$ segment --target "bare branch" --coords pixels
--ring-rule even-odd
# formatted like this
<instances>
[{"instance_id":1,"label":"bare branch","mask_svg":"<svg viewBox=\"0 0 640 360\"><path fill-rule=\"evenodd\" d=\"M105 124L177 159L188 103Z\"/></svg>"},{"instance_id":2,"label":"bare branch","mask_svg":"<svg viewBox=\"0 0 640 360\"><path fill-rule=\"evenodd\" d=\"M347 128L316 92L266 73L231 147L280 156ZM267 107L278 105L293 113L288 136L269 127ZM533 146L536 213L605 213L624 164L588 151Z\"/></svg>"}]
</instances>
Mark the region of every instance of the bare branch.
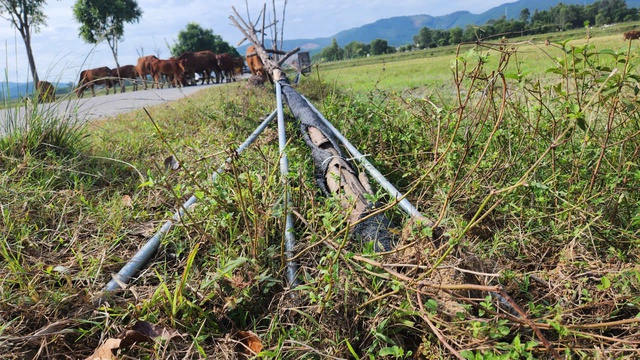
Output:
<instances>
[{"instance_id":1,"label":"bare branch","mask_svg":"<svg viewBox=\"0 0 640 360\"><path fill-rule=\"evenodd\" d=\"M263 46L264 42L265 27L266 13L266 2L263 6L263 10L262 11L264 15L262 23L262 27L261 34L262 36L260 44L261 43Z\"/></svg>"},{"instance_id":2,"label":"bare branch","mask_svg":"<svg viewBox=\"0 0 640 360\"><path fill-rule=\"evenodd\" d=\"M288 52L280 59L277 61L278 66L282 65L289 57L296 53L300 51L300 47L298 47L293 50L289 52Z\"/></svg>"}]
</instances>

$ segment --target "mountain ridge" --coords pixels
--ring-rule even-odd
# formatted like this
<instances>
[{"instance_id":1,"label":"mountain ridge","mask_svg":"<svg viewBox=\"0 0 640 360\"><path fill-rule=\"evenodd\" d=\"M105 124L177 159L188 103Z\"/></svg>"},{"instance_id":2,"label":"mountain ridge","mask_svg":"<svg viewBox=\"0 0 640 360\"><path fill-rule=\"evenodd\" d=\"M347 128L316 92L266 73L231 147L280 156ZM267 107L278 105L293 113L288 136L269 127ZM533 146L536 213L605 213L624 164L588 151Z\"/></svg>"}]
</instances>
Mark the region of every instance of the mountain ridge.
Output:
<instances>
[{"instance_id":1,"label":"mountain ridge","mask_svg":"<svg viewBox=\"0 0 640 360\"><path fill-rule=\"evenodd\" d=\"M289 49L300 47L302 51L317 52L331 44L334 37L340 46L344 46L350 42L357 41L367 44L376 39L384 39L392 46L400 46L413 43L413 36L417 34L422 27L445 30L459 26L463 28L467 25L484 25L490 20L498 19L505 14L508 19L518 18L523 8L528 8L532 14L537 10L547 10L561 3L568 5L585 5L594 3L599 0L519 0L517 1L504 3L479 14L474 14L468 11L459 11L439 16L433 16L425 14L402 16L381 19L371 23L341 31L330 37L284 40L282 48ZM640 8L640 0L627 0L626 3L629 8ZM244 54L247 45L238 48L239 53Z\"/></svg>"}]
</instances>

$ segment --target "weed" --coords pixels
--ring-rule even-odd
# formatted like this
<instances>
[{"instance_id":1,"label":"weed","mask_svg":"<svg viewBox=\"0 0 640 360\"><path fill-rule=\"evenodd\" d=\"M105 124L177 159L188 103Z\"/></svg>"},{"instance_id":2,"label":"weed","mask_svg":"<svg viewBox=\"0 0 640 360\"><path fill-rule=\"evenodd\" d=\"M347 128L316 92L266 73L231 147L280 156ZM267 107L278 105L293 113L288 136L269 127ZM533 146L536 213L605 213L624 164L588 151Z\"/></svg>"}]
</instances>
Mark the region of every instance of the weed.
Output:
<instances>
[{"instance_id":1,"label":"weed","mask_svg":"<svg viewBox=\"0 0 640 360\"><path fill-rule=\"evenodd\" d=\"M234 337L239 330L256 332L264 347L258 358L427 358L505 359L554 357L591 358L601 356L623 358L635 351L640 276L637 268L640 177L636 160L640 147L637 119L637 58L628 45L608 50L595 43L575 44L570 41L539 48L529 43L500 48L503 44L482 43L464 47L424 72L441 72L428 81L415 70L427 60L387 59L384 76L371 58L361 66L337 71L334 63L303 79L298 89L318 104L324 115L424 213L443 229L443 236L408 219L396 209L388 210L399 241L395 250L381 255L349 238L345 212L336 200L323 198L314 186L313 165L303 141L294 134L286 148L291 165L289 177L297 243L294 259L300 266L298 288L287 289L284 279L286 263L280 244L284 230L283 188L277 173L279 153L275 128L271 127L240 157L231 152L275 106L270 88L217 87L170 106L138 111L81 127L80 147L63 135L57 146L65 151L38 150L40 135L12 142L2 159L0 182L0 319L0 351L21 358L87 357L105 337L121 332L140 319L176 328L184 339L125 350L126 356L138 358L230 358L245 350ZM99 291L152 233L193 193L200 200L171 230L151 264L101 308L90 306L91 295ZM211 173L229 156L233 157L226 173L211 181ZM43 332L46 325L75 320L62 332ZM164 169L164 159L171 155L181 162L178 170ZM374 183L375 202L392 202ZM398 83L415 81L410 92ZM296 134L297 128L291 123L286 131ZM356 77L358 86L343 86ZM37 334L42 342L27 341Z\"/></svg>"}]
</instances>

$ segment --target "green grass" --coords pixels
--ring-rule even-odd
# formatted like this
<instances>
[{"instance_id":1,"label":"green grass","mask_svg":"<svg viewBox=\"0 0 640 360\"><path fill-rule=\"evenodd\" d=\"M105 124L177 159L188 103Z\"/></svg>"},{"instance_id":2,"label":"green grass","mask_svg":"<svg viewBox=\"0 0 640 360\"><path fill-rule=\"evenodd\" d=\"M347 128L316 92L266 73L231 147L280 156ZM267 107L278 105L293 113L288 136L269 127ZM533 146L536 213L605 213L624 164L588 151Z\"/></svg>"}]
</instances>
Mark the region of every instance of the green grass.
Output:
<instances>
[{"instance_id":1,"label":"green grass","mask_svg":"<svg viewBox=\"0 0 640 360\"><path fill-rule=\"evenodd\" d=\"M640 179L637 157L640 150L637 50L614 35L590 38L591 47L583 47L584 37L578 32L575 40L550 46L540 44L489 42L433 55L420 52L319 65L297 88L429 218L435 220L446 236L433 240L432 231L412 222L395 207L385 212L393 221L398 251L376 255L368 244L360 244L346 235L345 212L336 199L322 197L314 183L313 164L293 118L287 113L288 151L301 286L292 292L284 288L283 211L276 126L270 126L254 145L230 164L227 172L212 183L209 176L275 106L272 87L250 88L243 83L213 87L185 100L92 123L82 128L68 128L77 141L61 135L54 151L30 151L50 142L32 131L0 141L0 352L9 358L87 358L106 338L115 337L141 319L180 332L182 338L142 343L120 351L117 358L252 358L239 342L244 330L256 333L264 347L258 358L449 358L455 353L470 359L551 358L542 337L564 358L629 358L636 350L639 305ZM169 232L151 263L126 290L113 295L106 306L96 307L91 303L109 279L192 193L199 198L198 205ZM178 171L164 169L164 160L172 154L182 165ZM390 199L380 190L376 197L384 204ZM527 316L509 314L518 306ZM618 61L606 49L618 51Z\"/></svg>"},{"instance_id":2,"label":"green grass","mask_svg":"<svg viewBox=\"0 0 640 360\"><path fill-rule=\"evenodd\" d=\"M585 29L548 34L537 34L533 36L510 37L505 45L498 39L490 39L480 42L479 48L474 44L464 44L460 47L450 46L364 58L324 63L315 68L312 77L320 76L325 82L359 92L368 92L375 88L398 92L407 92L411 94L429 95L439 88L452 89L452 77L454 62L457 55L463 55L471 49L477 49L482 53L489 54L488 58L489 64L496 64L500 56L498 49L517 48L517 53L509 64L507 71L517 72L516 66L520 66L535 76L544 77L546 70L556 64L556 58L565 56L562 48L558 45L566 42L567 46L577 46L589 43L600 49L611 49L615 51L627 50L628 42L623 39L622 33L636 27L638 23L628 23L602 28L595 28L590 30L591 39L587 39ZM545 46L545 40L550 40L551 46ZM437 91L442 94L448 91ZM637 45L633 49L637 53Z\"/></svg>"}]
</instances>

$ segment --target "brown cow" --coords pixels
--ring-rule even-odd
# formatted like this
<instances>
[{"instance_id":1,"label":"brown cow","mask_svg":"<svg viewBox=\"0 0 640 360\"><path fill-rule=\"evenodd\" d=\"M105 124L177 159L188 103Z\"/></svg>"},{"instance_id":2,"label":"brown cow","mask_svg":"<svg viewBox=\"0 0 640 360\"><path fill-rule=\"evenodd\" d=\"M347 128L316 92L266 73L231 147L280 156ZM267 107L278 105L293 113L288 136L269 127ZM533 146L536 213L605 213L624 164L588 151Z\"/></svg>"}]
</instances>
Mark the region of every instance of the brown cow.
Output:
<instances>
[{"instance_id":1,"label":"brown cow","mask_svg":"<svg viewBox=\"0 0 640 360\"><path fill-rule=\"evenodd\" d=\"M245 65L244 60L243 58L239 56L240 57L234 57L233 60L233 71L234 75L241 75L242 73L242 71Z\"/></svg>"},{"instance_id":2,"label":"brown cow","mask_svg":"<svg viewBox=\"0 0 640 360\"><path fill-rule=\"evenodd\" d=\"M101 67L99 68L84 70L80 73L80 79L77 87L75 91L78 97L83 97L84 92L86 88L90 87L94 97L95 95L94 85L105 85L106 89L106 93L108 96L109 90L113 85L113 81L111 79L111 69L107 67Z\"/></svg>"},{"instance_id":3,"label":"brown cow","mask_svg":"<svg viewBox=\"0 0 640 360\"><path fill-rule=\"evenodd\" d=\"M228 53L224 53L217 56L217 63L221 73L225 77L225 81L228 82L235 81L234 72L234 65L233 58Z\"/></svg>"},{"instance_id":4,"label":"brown cow","mask_svg":"<svg viewBox=\"0 0 640 360\"><path fill-rule=\"evenodd\" d=\"M266 74L263 63L261 59L258 55L255 50L255 46L252 45L247 48L246 53L246 61L252 75L256 75L266 79Z\"/></svg>"},{"instance_id":5,"label":"brown cow","mask_svg":"<svg viewBox=\"0 0 640 360\"><path fill-rule=\"evenodd\" d=\"M111 70L111 77L115 79L113 83L118 82L121 88L121 93L125 93L125 79L130 80L134 80L132 81L133 87L133 91L136 91L138 86L137 82L137 73L136 66L132 65L125 65ZM114 89L115 94L115 88Z\"/></svg>"},{"instance_id":6,"label":"brown cow","mask_svg":"<svg viewBox=\"0 0 640 360\"><path fill-rule=\"evenodd\" d=\"M37 97L39 103L46 102L55 101L55 94L56 90L54 86L50 82L46 81L38 81L36 85Z\"/></svg>"},{"instance_id":7,"label":"brown cow","mask_svg":"<svg viewBox=\"0 0 640 360\"><path fill-rule=\"evenodd\" d=\"M625 40L631 40L640 39L640 31L636 30L630 30L632 31L625 32L623 35Z\"/></svg>"},{"instance_id":8,"label":"brown cow","mask_svg":"<svg viewBox=\"0 0 640 360\"><path fill-rule=\"evenodd\" d=\"M217 58L216 54L211 51L205 50L206 51L190 52L183 52L177 59L184 60L185 72L188 78L192 78L195 84L195 73L201 74L202 84L205 82L210 83L211 79L211 73L215 71L216 77L216 83L220 82L220 71L218 67Z\"/></svg>"},{"instance_id":9,"label":"brown cow","mask_svg":"<svg viewBox=\"0 0 640 360\"><path fill-rule=\"evenodd\" d=\"M144 90L148 88L146 78L147 75L151 75L150 62L153 59L158 59L155 55L151 55L141 57L137 60L136 69L138 75L141 79L144 86Z\"/></svg>"},{"instance_id":10,"label":"brown cow","mask_svg":"<svg viewBox=\"0 0 640 360\"><path fill-rule=\"evenodd\" d=\"M150 62L150 69L154 79L154 83L158 89L161 88L160 83L162 75L166 76L169 82L174 86L181 87L185 70L184 65L184 60L177 59L173 58L166 60L154 58Z\"/></svg>"}]
</instances>

